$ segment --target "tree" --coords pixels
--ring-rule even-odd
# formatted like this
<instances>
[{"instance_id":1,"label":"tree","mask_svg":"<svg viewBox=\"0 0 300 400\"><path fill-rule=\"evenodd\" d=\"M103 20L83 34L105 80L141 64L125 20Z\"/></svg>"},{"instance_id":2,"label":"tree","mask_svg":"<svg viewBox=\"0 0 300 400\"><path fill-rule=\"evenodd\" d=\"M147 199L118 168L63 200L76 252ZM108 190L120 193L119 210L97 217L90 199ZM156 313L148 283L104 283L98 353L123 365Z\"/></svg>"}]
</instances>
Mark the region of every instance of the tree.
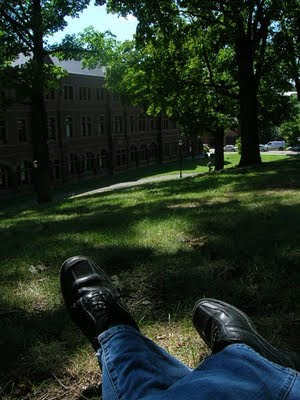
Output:
<instances>
[{"instance_id":1,"label":"tree","mask_svg":"<svg viewBox=\"0 0 300 400\"><path fill-rule=\"evenodd\" d=\"M240 165L249 165L256 164L261 162L258 144L258 116L259 110L258 95L265 67L265 56L266 50L279 26L278 21L282 13L281 1L273 0L220 0L212 2L208 0L199 1L195 0L166 0L158 2L147 0L142 2L133 1L107 0L109 10L125 15L131 13L137 17L139 22L137 32L139 42L144 43L152 40L154 30L158 27L167 35L172 35L174 28L180 18L189 23L196 37L213 26L222 32L222 40L226 40L227 45L233 49L237 67L235 76L239 89L239 113L242 149ZM289 0L296 1L298 5L300 0Z\"/></svg>"},{"instance_id":2,"label":"tree","mask_svg":"<svg viewBox=\"0 0 300 400\"><path fill-rule=\"evenodd\" d=\"M49 154L47 140L47 119L44 100L44 96L51 72L45 64L45 57L58 50L62 52L71 50L67 43L63 46L48 46L46 37L64 28L66 24L64 18L68 16L75 17L89 4L91 0L2 0L0 6L0 35L2 42L0 53L0 59L1 63L0 74L4 86L10 86L10 76L15 84L17 78L22 86L27 88L27 94L30 98L32 110L32 140L33 150L34 172L34 179L38 202L46 202L51 199L50 186ZM10 62L15 59L21 53L31 59L24 67L16 67L12 69Z\"/></svg>"},{"instance_id":3,"label":"tree","mask_svg":"<svg viewBox=\"0 0 300 400\"><path fill-rule=\"evenodd\" d=\"M224 130L236 123L234 114L237 97L236 86L231 79L231 75L227 73L232 62L232 53L229 48L225 48L223 42L216 43L216 32L209 30L200 37L195 38L190 31L190 26L181 20L171 38L167 36L160 30L152 34L152 41L141 47L134 41L119 44L115 43L113 50L109 57L103 58L103 47L102 38L98 41L99 33L92 30L83 33L80 37L83 44L94 55L85 58L90 67L105 63L107 71L106 78L106 85L113 92L120 95L124 103L129 103L143 108L149 115L157 115L162 112L178 122L186 134L197 137L204 129L214 135L216 144L216 156L215 169L223 169L224 164L223 149Z\"/></svg>"}]
</instances>

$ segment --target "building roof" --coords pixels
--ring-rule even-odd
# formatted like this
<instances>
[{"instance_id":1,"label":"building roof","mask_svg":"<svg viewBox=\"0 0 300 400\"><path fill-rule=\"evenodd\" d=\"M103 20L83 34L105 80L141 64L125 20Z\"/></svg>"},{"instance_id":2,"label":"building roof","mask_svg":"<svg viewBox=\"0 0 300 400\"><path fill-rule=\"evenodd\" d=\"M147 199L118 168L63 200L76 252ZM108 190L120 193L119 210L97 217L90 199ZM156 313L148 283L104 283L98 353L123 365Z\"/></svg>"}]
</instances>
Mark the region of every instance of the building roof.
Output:
<instances>
[{"instance_id":1,"label":"building roof","mask_svg":"<svg viewBox=\"0 0 300 400\"><path fill-rule=\"evenodd\" d=\"M104 77L104 71L103 67L92 69L84 68L83 66L83 62L81 61L69 60L61 61L56 57L51 56L50 58L53 63L54 64L63 68L69 73L71 74L75 74L87 76L91 76Z\"/></svg>"},{"instance_id":2,"label":"building roof","mask_svg":"<svg viewBox=\"0 0 300 400\"><path fill-rule=\"evenodd\" d=\"M105 76L105 72L103 67L91 69L83 67L83 62L81 61L69 60L60 61L57 57L51 56L49 58L52 63L57 66L59 66L63 68L70 74L74 74L88 76L103 77ZM24 64L29 61L31 57L29 56L25 56L21 53L18 58L11 65L16 66Z\"/></svg>"}]
</instances>

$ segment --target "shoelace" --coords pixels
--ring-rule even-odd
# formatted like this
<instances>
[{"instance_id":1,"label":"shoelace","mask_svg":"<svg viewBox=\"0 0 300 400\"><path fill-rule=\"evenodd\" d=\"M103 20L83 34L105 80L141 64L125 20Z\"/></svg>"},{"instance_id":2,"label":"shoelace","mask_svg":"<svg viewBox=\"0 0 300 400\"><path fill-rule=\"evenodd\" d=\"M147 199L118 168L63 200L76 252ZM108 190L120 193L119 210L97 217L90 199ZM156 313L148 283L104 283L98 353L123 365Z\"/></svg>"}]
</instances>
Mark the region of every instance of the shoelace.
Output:
<instances>
[{"instance_id":1,"label":"shoelace","mask_svg":"<svg viewBox=\"0 0 300 400\"><path fill-rule=\"evenodd\" d=\"M113 306L121 297L121 295L116 296L112 296L114 297L108 299L107 295L104 294L97 291L96 291L94 292L93 292L91 297L87 298L89 299L87 300L91 307L95 312L106 313L109 309L113 307Z\"/></svg>"}]
</instances>

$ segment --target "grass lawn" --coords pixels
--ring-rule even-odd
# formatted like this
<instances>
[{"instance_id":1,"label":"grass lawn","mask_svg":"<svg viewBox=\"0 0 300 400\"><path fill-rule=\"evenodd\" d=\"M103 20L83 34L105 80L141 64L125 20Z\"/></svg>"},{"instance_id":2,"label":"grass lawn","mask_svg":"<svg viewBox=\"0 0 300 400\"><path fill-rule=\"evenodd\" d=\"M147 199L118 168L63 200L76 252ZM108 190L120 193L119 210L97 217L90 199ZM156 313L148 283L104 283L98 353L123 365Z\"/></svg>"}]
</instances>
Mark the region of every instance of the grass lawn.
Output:
<instances>
[{"instance_id":1,"label":"grass lawn","mask_svg":"<svg viewBox=\"0 0 300 400\"><path fill-rule=\"evenodd\" d=\"M67 316L59 291L58 273L61 263L72 254L83 254L92 257L111 275L128 299L128 303L140 325L143 332L192 367L209 352L193 330L190 317L194 302L201 297L216 297L240 307L252 317L261 331L274 345L300 350L299 335L300 310L299 306L300 210L300 160L298 156L290 157L263 155L263 159L271 161L255 169L230 168L220 173L167 182L148 183L140 186L81 198L58 200L50 205L32 205L29 200L20 199L2 206L0 213L0 248L2 259L0 266L0 342L1 346L0 369L0 397L4 399L74 399L99 398L98 385L101 379L96 360L85 338L80 335ZM202 172L201 167L207 171L206 160L184 160L185 171ZM171 173L173 168L169 165L144 168L144 177ZM121 181L139 179L143 171L137 170L110 179ZM238 155L224 156L228 167L238 162ZM86 189L96 188L92 182L86 183ZM74 184L69 191L79 191Z\"/></svg>"},{"instance_id":2,"label":"grass lawn","mask_svg":"<svg viewBox=\"0 0 300 400\"><path fill-rule=\"evenodd\" d=\"M98 177L78 182L74 182L62 187L57 188L54 193L58 196L63 196L71 194L75 194L123 182L134 182L140 180L140 179L155 178L162 176L175 175L179 176L179 161L175 161L162 164L150 165L127 171L111 176ZM207 165L210 160L213 166L214 164L214 158L209 159L189 158L183 159L182 170L183 176L194 174L200 174L207 173L208 169ZM235 166L239 163L240 157L239 153L224 153L224 164L225 169L231 168ZM263 162L268 162L285 159L286 155L271 155L263 153L261 156Z\"/></svg>"}]
</instances>

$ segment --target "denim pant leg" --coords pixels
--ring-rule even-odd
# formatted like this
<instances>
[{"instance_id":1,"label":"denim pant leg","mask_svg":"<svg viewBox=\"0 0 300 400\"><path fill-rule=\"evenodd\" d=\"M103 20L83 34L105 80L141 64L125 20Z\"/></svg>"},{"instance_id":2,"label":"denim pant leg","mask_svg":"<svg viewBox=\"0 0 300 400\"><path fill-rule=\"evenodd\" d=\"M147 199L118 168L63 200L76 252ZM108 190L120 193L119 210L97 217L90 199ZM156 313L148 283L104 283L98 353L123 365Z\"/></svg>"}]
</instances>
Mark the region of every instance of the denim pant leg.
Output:
<instances>
[{"instance_id":1,"label":"denim pant leg","mask_svg":"<svg viewBox=\"0 0 300 400\"><path fill-rule=\"evenodd\" d=\"M235 344L226 347L224 350L205 359L196 369L176 383L172 387L165 391L160 400L274 400L300 400L300 374L289 368L285 368L265 359L249 347L243 344Z\"/></svg>"},{"instance_id":2,"label":"denim pant leg","mask_svg":"<svg viewBox=\"0 0 300 400\"><path fill-rule=\"evenodd\" d=\"M101 348L98 355L102 371L102 388L104 400L133 400L137 399L154 400L300 400L300 375L294 370L282 367L265 359L249 347L243 344L230 345L220 352L205 359L196 369L192 371L159 347L131 327L123 326L117 326L105 332L98 337Z\"/></svg>"},{"instance_id":3,"label":"denim pant leg","mask_svg":"<svg viewBox=\"0 0 300 400\"><path fill-rule=\"evenodd\" d=\"M141 399L147 396L159 395L185 376L190 373L190 369L140 333L135 329L129 326L121 325L111 328L100 335L98 339L100 344L100 348L98 354L99 361L102 371L102 392L103 400L130 400Z\"/></svg>"}]
</instances>

